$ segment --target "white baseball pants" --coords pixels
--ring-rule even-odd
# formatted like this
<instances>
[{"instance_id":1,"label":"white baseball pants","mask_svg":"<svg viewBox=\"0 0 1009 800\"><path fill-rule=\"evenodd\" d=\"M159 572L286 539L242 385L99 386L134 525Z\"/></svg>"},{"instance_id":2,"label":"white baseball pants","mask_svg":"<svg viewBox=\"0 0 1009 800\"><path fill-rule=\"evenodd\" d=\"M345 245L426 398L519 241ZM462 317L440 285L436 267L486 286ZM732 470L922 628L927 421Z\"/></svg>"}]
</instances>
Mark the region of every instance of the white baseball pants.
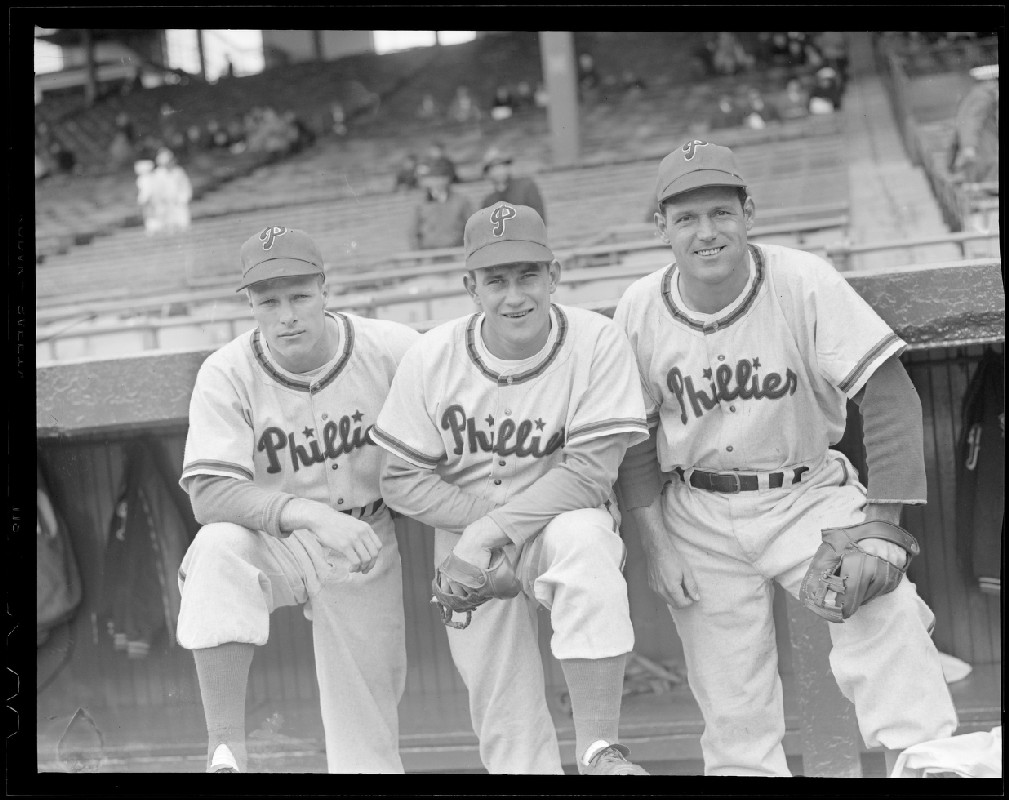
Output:
<instances>
[{"instance_id":1,"label":"white baseball pants","mask_svg":"<svg viewBox=\"0 0 1009 800\"><path fill-rule=\"evenodd\" d=\"M269 614L282 606L303 605L306 617L312 621L315 657L329 773L403 773L399 751L398 704L405 688L406 664L401 564L392 518L385 508L365 519L379 536L383 546L374 568L367 575L347 573L346 565L307 531L297 531L284 540L224 522L203 527L187 552L180 570L181 606L178 629L179 645L189 649L212 647L229 641L264 645L269 637Z\"/></svg>"},{"instance_id":2,"label":"white baseball pants","mask_svg":"<svg viewBox=\"0 0 1009 800\"><path fill-rule=\"evenodd\" d=\"M491 774L563 774L555 728L546 702L543 668L538 643L538 605L550 611L553 630L550 649L557 659L607 658L632 651L634 641L625 582L621 571L626 551L610 512L602 508L577 510L559 515L519 551L516 571L524 592L513 599L488 601L473 612L471 624L463 630L447 629L452 658L468 690L471 718L479 740L482 763ZM435 542L435 564L441 563L455 545L458 535L438 530Z\"/></svg>"},{"instance_id":3,"label":"white baseball pants","mask_svg":"<svg viewBox=\"0 0 1009 800\"><path fill-rule=\"evenodd\" d=\"M857 482L857 472L842 454L833 451L806 481L791 488L723 494L699 490L675 478L664 491L664 521L682 556L695 574L702 600L684 609L670 609L685 650L689 683L704 715L705 729L701 739L706 775L789 775L782 744L785 728L772 609L773 580L795 597L813 555L821 543L821 528L854 525L864 520L865 489ZM860 731L867 746L900 749L928 740L951 736L958 722L930 633L935 618L906 576L895 591L871 601L844 623L828 625L832 641L830 665L842 694L854 703Z\"/></svg>"}]
</instances>

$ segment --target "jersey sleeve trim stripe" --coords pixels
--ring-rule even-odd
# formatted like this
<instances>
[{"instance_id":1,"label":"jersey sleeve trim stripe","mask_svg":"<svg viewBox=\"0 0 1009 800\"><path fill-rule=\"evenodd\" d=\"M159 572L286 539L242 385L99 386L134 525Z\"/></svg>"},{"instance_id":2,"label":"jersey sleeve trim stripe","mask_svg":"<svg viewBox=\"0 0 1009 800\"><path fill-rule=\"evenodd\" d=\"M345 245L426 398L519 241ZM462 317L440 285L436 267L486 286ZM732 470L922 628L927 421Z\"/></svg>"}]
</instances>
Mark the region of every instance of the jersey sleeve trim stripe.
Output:
<instances>
[{"instance_id":1,"label":"jersey sleeve trim stripe","mask_svg":"<svg viewBox=\"0 0 1009 800\"><path fill-rule=\"evenodd\" d=\"M184 466L181 478L185 478L198 474L216 474L223 473L250 480L254 480L254 473L243 466L228 462L206 459L192 462Z\"/></svg>"},{"instance_id":2,"label":"jersey sleeve trim stripe","mask_svg":"<svg viewBox=\"0 0 1009 800\"><path fill-rule=\"evenodd\" d=\"M440 457L432 457L410 447L400 440L383 431L375 425L371 431L371 436L379 445L414 465L423 468L435 468L440 461Z\"/></svg>"},{"instance_id":3,"label":"jersey sleeve trim stripe","mask_svg":"<svg viewBox=\"0 0 1009 800\"><path fill-rule=\"evenodd\" d=\"M894 353L899 352L904 349L904 345L895 332L891 331L869 350L841 382L838 388L847 394L858 384L870 365L877 360L884 351L895 345L899 345Z\"/></svg>"},{"instance_id":4,"label":"jersey sleeve trim stripe","mask_svg":"<svg viewBox=\"0 0 1009 800\"><path fill-rule=\"evenodd\" d=\"M596 436L619 431L647 432L648 428L646 422L640 418L618 418L587 424L570 430L567 438L568 442L588 436Z\"/></svg>"}]
</instances>

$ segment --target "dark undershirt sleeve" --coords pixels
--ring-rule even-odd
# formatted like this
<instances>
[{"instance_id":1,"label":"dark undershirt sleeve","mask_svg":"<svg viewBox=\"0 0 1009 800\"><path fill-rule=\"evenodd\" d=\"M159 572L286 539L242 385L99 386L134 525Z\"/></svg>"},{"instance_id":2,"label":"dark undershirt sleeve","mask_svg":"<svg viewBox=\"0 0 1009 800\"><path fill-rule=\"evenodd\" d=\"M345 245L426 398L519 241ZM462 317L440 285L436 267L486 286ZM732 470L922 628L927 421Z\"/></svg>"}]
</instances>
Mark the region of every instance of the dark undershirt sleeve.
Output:
<instances>
[{"instance_id":1,"label":"dark undershirt sleeve","mask_svg":"<svg viewBox=\"0 0 1009 800\"><path fill-rule=\"evenodd\" d=\"M616 487L618 500L622 511L649 506L660 492L663 483L657 457L657 426L650 429L648 439L629 448L626 453L619 469Z\"/></svg>"},{"instance_id":2,"label":"dark undershirt sleeve","mask_svg":"<svg viewBox=\"0 0 1009 800\"><path fill-rule=\"evenodd\" d=\"M202 526L218 522L228 522L280 538L289 535L290 531L283 531L280 526L281 513L284 506L294 495L266 490L249 481L237 478L197 474L186 480L185 487L190 497L195 517Z\"/></svg>"},{"instance_id":3,"label":"dark undershirt sleeve","mask_svg":"<svg viewBox=\"0 0 1009 800\"><path fill-rule=\"evenodd\" d=\"M926 482L924 464L922 414L920 399L906 371L896 355L881 364L854 398L862 417L863 436L868 472L868 502L875 503L922 504L926 502Z\"/></svg>"}]
</instances>

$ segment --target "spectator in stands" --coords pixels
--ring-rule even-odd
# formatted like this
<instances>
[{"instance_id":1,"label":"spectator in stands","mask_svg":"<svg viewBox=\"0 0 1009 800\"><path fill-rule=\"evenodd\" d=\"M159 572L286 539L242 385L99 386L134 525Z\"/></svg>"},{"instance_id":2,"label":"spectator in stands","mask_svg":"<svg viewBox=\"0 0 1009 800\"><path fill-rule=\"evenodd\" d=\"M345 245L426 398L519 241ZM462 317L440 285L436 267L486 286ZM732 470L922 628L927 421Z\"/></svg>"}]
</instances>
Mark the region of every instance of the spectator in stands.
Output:
<instances>
[{"instance_id":1,"label":"spectator in stands","mask_svg":"<svg viewBox=\"0 0 1009 800\"><path fill-rule=\"evenodd\" d=\"M646 89L646 84L632 69L628 68L623 71L621 78L621 87L625 94L632 97L639 95Z\"/></svg>"},{"instance_id":2,"label":"spectator in stands","mask_svg":"<svg viewBox=\"0 0 1009 800\"><path fill-rule=\"evenodd\" d=\"M465 123L479 119L480 112L473 100L467 86L461 85L457 87L455 95L449 109L449 116L455 121L459 123Z\"/></svg>"},{"instance_id":3,"label":"spectator in stands","mask_svg":"<svg viewBox=\"0 0 1009 800\"><path fill-rule=\"evenodd\" d=\"M206 136L212 148L222 149L228 147L230 143L228 139L227 132L214 117L207 121L206 130Z\"/></svg>"},{"instance_id":4,"label":"spectator in stands","mask_svg":"<svg viewBox=\"0 0 1009 800\"><path fill-rule=\"evenodd\" d=\"M194 124L189 126L186 132L187 145L190 152L198 152L209 148L210 144L203 128L199 124Z\"/></svg>"},{"instance_id":5,"label":"spectator in stands","mask_svg":"<svg viewBox=\"0 0 1009 800\"><path fill-rule=\"evenodd\" d=\"M415 154L409 152L404 158L396 174L395 179L394 191L408 191L417 188L418 184L417 170L418 168L418 160Z\"/></svg>"},{"instance_id":6,"label":"spectator in stands","mask_svg":"<svg viewBox=\"0 0 1009 800\"><path fill-rule=\"evenodd\" d=\"M787 32L772 32L768 48L770 66L781 67L793 66L791 62L792 57L789 37Z\"/></svg>"},{"instance_id":7,"label":"spectator in stands","mask_svg":"<svg viewBox=\"0 0 1009 800\"><path fill-rule=\"evenodd\" d=\"M816 38L816 43L825 65L835 69L839 75L842 85L846 84L848 79L849 59L849 48L847 34L843 32L823 32Z\"/></svg>"},{"instance_id":8,"label":"spectator in stands","mask_svg":"<svg viewBox=\"0 0 1009 800\"><path fill-rule=\"evenodd\" d=\"M819 68L822 64L823 59L819 51L809 38L805 32L788 32L789 61L791 66Z\"/></svg>"},{"instance_id":9,"label":"spectator in stands","mask_svg":"<svg viewBox=\"0 0 1009 800\"><path fill-rule=\"evenodd\" d=\"M455 163L447 156L445 146L441 141L436 140L429 146L426 154L425 163L429 166L436 165L438 169L448 175L452 184L458 183L459 179Z\"/></svg>"},{"instance_id":10,"label":"spectator in stands","mask_svg":"<svg viewBox=\"0 0 1009 800\"><path fill-rule=\"evenodd\" d=\"M781 118L785 120L803 118L809 114L809 96L802 83L798 78L791 78L786 85L784 96L778 107Z\"/></svg>"},{"instance_id":11,"label":"spectator in stands","mask_svg":"<svg viewBox=\"0 0 1009 800\"><path fill-rule=\"evenodd\" d=\"M334 134L338 136L343 136L347 134L348 130L346 123L346 115L343 105L339 102L334 102L331 106L330 112L331 120L331 129Z\"/></svg>"},{"instance_id":12,"label":"spectator in stands","mask_svg":"<svg viewBox=\"0 0 1009 800\"><path fill-rule=\"evenodd\" d=\"M831 67L822 67L817 71L815 84L810 92L809 107L810 114L819 114L832 113L842 107L843 87L836 71Z\"/></svg>"},{"instance_id":13,"label":"spectator in stands","mask_svg":"<svg viewBox=\"0 0 1009 800\"><path fill-rule=\"evenodd\" d=\"M709 122L711 128L716 129L737 127L742 124L743 118L743 113L741 109L737 108L732 96L727 94L722 94L719 99L717 108L713 112ZM654 209L650 213L654 214Z\"/></svg>"},{"instance_id":14,"label":"spectator in stands","mask_svg":"<svg viewBox=\"0 0 1009 800\"><path fill-rule=\"evenodd\" d=\"M156 167L152 174L150 190L151 211L158 220L157 229L166 233L173 233L186 230L190 227L190 215L189 204L192 197L192 185L186 173L177 163L174 154L164 147L158 153L156 159Z\"/></svg>"},{"instance_id":15,"label":"spectator in stands","mask_svg":"<svg viewBox=\"0 0 1009 800\"><path fill-rule=\"evenodd\" d=\"M506 85L500 85L496 88L493 100L491 104L491 115L494 120L500 121L511 117L515 107L515 102L510 90Z\"/></svg>"},{"instance_id":16,"label":"spectator in stands","mask_svg":"<svg viewBox=\"0 0 1009 800\"><path fill-rule=\"evenodd\" d=\"M767 103L759 89L753 87L747 91L746 107L744 113L744 125L751 129L765 129L768 123L779 122L781 117L777 109L772 105Z\"/></svg>"},{"instance_id":17,"label":"spectator in stands","mask_svg":"<svg viewBox=\"0 0 1009 800\"><path fill-rule=\"evenodd\" d=\"M492 190L481 202L480 207L487 208L502 200L513 205L523 205L535 209L546 224L545 205L540 191L535 182L529 177L515 177L512 173L513 155L492 147L484 156L483 173L491 180Z\"/></svg>"},{"instance_id":18,"label":"spectator in stands","mask_svg":"<svg viewBox=\"0 0 1009 800\"><path fill-rule=\"evenodd\" d=\"M976 82L960 102L955 115L953 148L951 154L951 170L971 183L994 182L999 181L999 97L998 64L973 68L970 73Z\"/></svg>"},{"instance_id":19,"label":"spectator in stands","mask_svg":"<svg viewBox=\"0 0 1009 800\"><path fill-rule=\"evenodd\" d=\"M747 53L735 35L730 32L720 32L716 38L714 51L712 55L712 63L716 73L722 75L733 75L752 67L754 63L753 57Z\"/></svg>"},{"instance_id":20,"label":"spectator in stands","mask_svg":"<svg viewBox=\"0 0 1009 800\"><path fill-rule=\"evenodd\" d=\"M535 105L539 108L546 108L549 103L549 94L545 86L541 80L537 85L534 94Z\"/></svg>"},{"instance_id":21,"label":"spectator in stands","mask_svg":"<svg viewBox=\"0 0 1009 800\"><path fill-rule=\"evenodd\" d=\"M283 116L284 121L288 127L293 133L293 140L291 146L291 153L297 153L315 144L316 139L316 135L294 110L287 110Z\"/></svg>"},{"instance_id":22,"label":"spectator in stands","mask_svg":"<svg viewBox=\"0 0 1009 800\"><path fill-rule=\"evenodd\" d=\"M589 53L581 53L578 57L578 83L581 90L593 90L600 86L601 81L600 76L594 62L593 56Z\"/></svg>"},{"instance_id":23,"label":"spectator in stands","mask_svg":"<svg viewBox=\"0 0 1009 800\"><path fill-rule=\"evenodd\" d=\"M154 162L146 159L141 159L134 163L134 168L137 179L136 183L138 195L137 200L146 233L150 236L160 232L162 225L162 221L154 209L153 199L154 195L154 185L156 180L153 176Z\"/></svg>"},{"instance_id":24,"label":"spectator in stands","mask_svg":"<svg viewBox=\"0 0 1009 800\"><path fill-rule=\"evenodd\" d=\"M408 246L414 250L462 247L465 225L473 210L470 201L464 196L453 191L451 174L442 161L423 163L418 169L418 177L424 192L424 198L414 209L413 215L408 227Z\"/></svg>"},{"instance_id":25,"label":"spectator in stands","mask_svg":"<svg viewBox=\"0 0 1009 800\"><path fill-rule=\"evenodd\" d=\"M124 111L120 111L115 118L115 126L118 133L122 133L128 144L131 146L135 145L137 141L137 135L135 126L129 114Z\"/></svg>"},{"instance_id":26,"label":"spectator in stands","mask_svg":"<svg viewBox=\"0 0 1009 800\"><path fill-rule=\"evenodd\" d=\"M133 162L136 156L135 152L136 134L133 123L126 112L121 112L116 116L115 123L116 130L109 148L110 165L115 169L119 169Z\"/></svg>"},{"instance_id":27,"label":"spectator in stands","mask_svg":"<svg viewBox=\"0 0 1009 800\"><path fill-rule=\"evenodd\" d=\"M239 153L244 152L247 147L246 136L246 128L245 117L239 113L235 113L227 124L226 129L230 149L232 153Z\"/></svg>"},{"instance_id":28,"label":"spectator in stands","mask_svg":"<svg viewBox=\"0 0 1009 800\"><path fill-rule=\"evenodd\" d=\"M518 110L536 107L536 100L533 88L528 81L521 81L517 84L514 96L515 108Z\"/></svg>"},{"instance_id":29,"label":"spectator in stands","mask_svg":"<svg viewBox=\"0 0 1009 800\"><path fill-rule=\"evenodd\" d=\"M419 109L416 115L418 119L425 120L432 120L438 116L438 107L432 95L428 93L423 96Z\"/></svg>"},{"instance_id":30,"label":"spectator in stands","mask_svg":"<svg viewBox=\"0 0 1009 800\"><path fill-rule=\"evenodd\" d=\"M58 172L65 174L69 174L74 172L77 164L76 155L60 141L54 137L49 147L49 152Z\"/></svg>"}]
</instances>

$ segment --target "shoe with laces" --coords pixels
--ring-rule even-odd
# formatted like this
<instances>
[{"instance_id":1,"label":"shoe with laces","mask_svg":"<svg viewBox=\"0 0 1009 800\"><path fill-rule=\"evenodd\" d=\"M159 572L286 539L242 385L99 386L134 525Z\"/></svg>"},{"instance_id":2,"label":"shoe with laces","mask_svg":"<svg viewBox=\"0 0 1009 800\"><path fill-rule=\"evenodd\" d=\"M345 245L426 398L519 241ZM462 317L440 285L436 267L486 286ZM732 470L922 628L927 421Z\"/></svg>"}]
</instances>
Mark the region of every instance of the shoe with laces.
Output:
<instances>
[{"instance_id":1,"label":"shoe with laces","mask_svg":"<svg viewBox=\"0 0 1009 800\"><path fill-rule=\"evenodd\" d=\"M239 773L237 762L230 748L225 744L221 742L215 750L210 765L207 770L208 773Z\"/></svg>"},{"instance_id":2,"label":"shoe with laces","mask_svg":"<svg viewBox=\"0 0 1009 800\"><path fill-rule=\"evenodd\" d=\"M649 775L643 768L629 761L630 750L621 744L608 744L594 753L582 770L582 774L587 775Z\"/></svg>"}]
</instances>

